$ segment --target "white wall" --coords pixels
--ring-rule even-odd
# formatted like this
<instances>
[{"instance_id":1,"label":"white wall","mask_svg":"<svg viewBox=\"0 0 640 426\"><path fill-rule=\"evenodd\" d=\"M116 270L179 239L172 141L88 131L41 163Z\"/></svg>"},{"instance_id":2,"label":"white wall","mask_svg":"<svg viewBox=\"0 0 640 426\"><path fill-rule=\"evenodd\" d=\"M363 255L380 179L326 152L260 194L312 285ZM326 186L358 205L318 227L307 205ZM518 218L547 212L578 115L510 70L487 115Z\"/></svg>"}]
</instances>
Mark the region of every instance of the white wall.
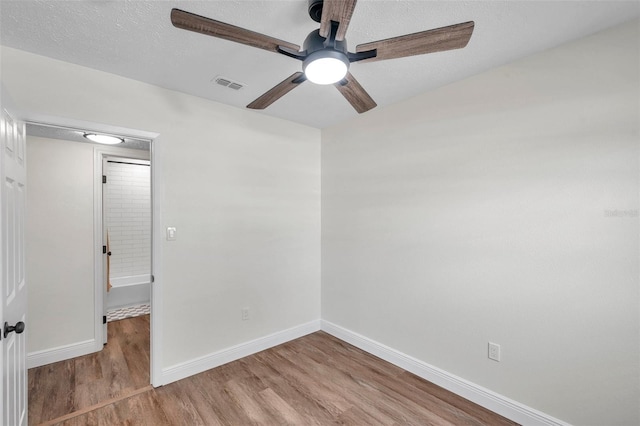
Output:
<instances>
[{"instance_id":1,"label":"white wall","mask_svg":"<svg viewBox=\"0 0 640 426\"><path fill-rule=\"evenodd\" d=\"M177 241L163 243L163 334L162 367L168 367L279 331L319 319L320 309L320 132L314 129L97 71L2 46L2 81L22 111L155 132L161 135L156 154L161 190L159 195L164 221L158 227L175 226L178 231ZM241 321L240 308L251 307L251 320Z\"/></svg>"},{"instance_id":2,"label":"white wall","mask_svg":"<svg viewBox=\"0 0 640 426\"><path fill-rule=\"evenodd\" d=\"M639 423L639 229L638 225L639 131L639 34L638 21L525 59L324 130L322 138L322 318L555 417L579 425L630 425ZM500 364L487 358L488 340L503 345Z\"/></svg>"},{"instance_id":3,"label":"white wall","mask_svg":"<svg viewBox=\"0 0 640 426\"><path fill-rule=\"evenodd\" d=\"M29 328L27 352L35 352L93 339L94 327L93 211L93 147L88 144L27 136L27 173L26 264L29 295L28 300Z\"/></svg>"}]
</instances>

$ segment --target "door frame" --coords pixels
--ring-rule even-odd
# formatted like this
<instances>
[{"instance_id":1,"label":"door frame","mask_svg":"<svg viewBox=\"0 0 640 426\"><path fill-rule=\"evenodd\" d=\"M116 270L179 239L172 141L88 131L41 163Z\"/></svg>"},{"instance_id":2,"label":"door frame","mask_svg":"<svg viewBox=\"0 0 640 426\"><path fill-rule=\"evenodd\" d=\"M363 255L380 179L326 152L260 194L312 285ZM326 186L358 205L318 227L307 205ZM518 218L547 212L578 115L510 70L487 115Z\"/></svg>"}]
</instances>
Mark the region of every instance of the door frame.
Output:
<instances>
[{"instance_id":1,"label":"door frame","mask_svg":"<svg viewBox=\"0 0 640 426\"><path fill-rule=\"evenodd\" d=\"M150 343L150 374L151 384L155 387L163 385L162 378L162 344L163 328L162 313L163 309L162 288L163 281L162 266L162 248L163 234L161 226L162 222L162 211L164 187L161 163L158 161L162 148L161 137L160 133L143 130L34 113L25 112L23 116L24 122L71 128L85 131L118 135L139 139L145 139L150 141L149 158L151 162L151 207L152 211L151 252L151 274L154 279L151 288ZM102 322L103 292L98 290L96 282L100 281L100 290L103 285L102 247L103 243L102 230L96 232L98 223L102 222L101 198L100 208L96 209L95 199L97 195L102 196L102 154L98 155L96 151L109 152L109 146L96 146L94 150L94 293L95 314L94 337L97 351L102 349L104 328Z\"/></svg>"},{"instance_id":2,"label":"door frame","mask_svg":"<svg viewBox=\"0 0 640 426\"><path fill-rule=\"evenodd\" d=\"M95 332L95 350L100 351L107 342L107 324L105 320L107 301L106 281L107 277L106 264L107 259L102 247L107 245L104 217L104 185L102 177L105 173L105 165L108 160L117 158L149 161L150 171L153 168L150 151L135 150L104 145L106 146L94 146L94 241L103 243L94 247L94 280L95 286L94 295L95 311L101 315L96 315ZM151 212L152 231L153 235L153 212ZM151 186L150 190L153 191L153 183L150 182ZM149 272L153 277L153 270ZM153 246L151 250L153 255Z\"/></svg>"},{"instance_id":3,"label":"door frame","mask_svg":"<svg viewBox=\"0 0 640 426\"><path fill-rule=\"evenodd\" d=\"M101 159L102 183L100 186L100 195L96 190L94 197L94 210L101 210L101 221L103 244L102 265L103 269L102 274L102 281L100 284L97 279L98 272L96 270L96 293L100 291L100 285L101 283L103 302L102 300L103 323L102 327L103 333L103 343L108 344L108 324L105 318L107 316L108 306L108 286L109 276L107 268L111 254L105 257L104 250L105 245L109 249L107 228L105 218L105 208L108 208L105 195L105 187L104 176L108 175L107 168L107 164L112 161L120 161L131 164L139 164L147 166L151 172L151 159L150 150L137 150L119 149L117 155L107 153L103 150L101 154L95 152L96 149L105 148L109 148L97 146L94 150L94 154L97 162L98 155ZM149 288L149 301L151 302L151 282ZM151 215L151 221L153 221L153 216L150 203L149 208ZM150 194L152 189L151 181L149 181L149 186ZM149 274L151 277L151 263L149 263ZM96 222L93 226L100 227L100 223ZM98 205L98 198L102 205ZM98 229L94 229L96 236ZM96 181L94 175L94 188Z\"/></svg>"}]
</instances>

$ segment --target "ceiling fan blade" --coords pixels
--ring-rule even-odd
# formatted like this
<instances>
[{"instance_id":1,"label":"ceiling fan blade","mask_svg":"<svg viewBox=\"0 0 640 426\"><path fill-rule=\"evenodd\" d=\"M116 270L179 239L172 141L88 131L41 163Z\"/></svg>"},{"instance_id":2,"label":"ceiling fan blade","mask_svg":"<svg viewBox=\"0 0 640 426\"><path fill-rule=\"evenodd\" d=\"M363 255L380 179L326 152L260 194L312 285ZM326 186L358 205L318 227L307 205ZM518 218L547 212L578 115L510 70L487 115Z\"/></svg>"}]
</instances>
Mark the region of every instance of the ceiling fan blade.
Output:
<instances>
[{"instance_id":1,"label":"ceiling fan blade","mask_svg":"<svg viewBox=\"0 0 640 426\"><path fill-rule=\"evenodd\" d=\"M344 79L334 85L342 94L358 113L363 113L377 106L376 102L372 99L369 95L353 76L349 71Z\"/></svg>"},{"instance_id":2,"label":"ceiling fan blade","mask_svg":"<svg viewBox=\"0 0 640 426\"><path fill-rule=\"evenodd\" d=\"M355 8L357 0L324 0L322 10L320 31L320 35L325 38L329 36L331 29L331 21L338 22L339 24L335 40L340 41L344 40L346 32Z\"/></svg>"},{"instance_id":3,"label":"ceiling fan blade","mask_svg":"<svg viewBox=\"0 0 640 426\"><path fill-rule=\"evenodd\" d=\"M362 52L377 49L377 56L363 61L368 62L405 57L450 50L459 49L465 47L469 41L474 29L474 21L467 22L411 34L401 36L359 45L356 48L356 52Z\"/></svg>"},{"instance_id":4,"label":"ceiling fan blade","mask_svg":"<svg viewBox=\"0 0 640 426\"><path fill-rule=\"evenodd\" d=\"M270 51L278 52L278 46L282 46L299 51L300 47L294 44L229 24L218 21L175 8L171 12L171 22L175 27L235 42Z\"/></svg>"},{"instance_id":5,"label":"ceiling fan blade","mask_svg":"<svg viewBox=\"0 0 640 426\"><path fill-rule=\"evenodd\" d=\"M298 86L306 80L306 78L302 72L297 72L292 75L278 84L255 100L248 105L247 108L254 109L264 109L283 96Z\"/></svg>"}]
</instances>

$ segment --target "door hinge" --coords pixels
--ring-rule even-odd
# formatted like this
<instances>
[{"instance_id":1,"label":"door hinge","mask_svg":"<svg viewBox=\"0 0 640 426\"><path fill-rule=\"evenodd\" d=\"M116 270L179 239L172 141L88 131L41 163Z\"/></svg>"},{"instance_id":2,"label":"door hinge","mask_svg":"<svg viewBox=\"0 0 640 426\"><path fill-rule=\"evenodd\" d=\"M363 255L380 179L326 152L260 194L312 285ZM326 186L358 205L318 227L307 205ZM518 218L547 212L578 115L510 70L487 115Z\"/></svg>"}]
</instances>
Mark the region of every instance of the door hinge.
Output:
<instances>
[{"instance_id":1,"label":"door hinge","mask_svg":"<svg viewBox=\"0 0 640 426\"><path fill-rule=\"evenodd\" d=\"M105 315L103 315L102 320L103 320L103 324L106 324L107 322L107 316Z\"/></svg>"},{"instance_id":2,"label":"door hinge","mask_svg":"<svg viewBox=\"0 0 640 426\"><path fill-rule=\"evenodd\" d=\"M107 252L107 246L105 245L101 246L103 247L103 254L106 254Z\"/></svg>"},{"instance_id":3,"label":"door hinge","mask_svg":"<svg viewBox=\"0 0 640 426\"><path fill-rule=\"evenodd\" d=\"M102 177L102 183L105 184L107 183L107 177L108 176L104 175Z\"/></svg>"}]
</instances>

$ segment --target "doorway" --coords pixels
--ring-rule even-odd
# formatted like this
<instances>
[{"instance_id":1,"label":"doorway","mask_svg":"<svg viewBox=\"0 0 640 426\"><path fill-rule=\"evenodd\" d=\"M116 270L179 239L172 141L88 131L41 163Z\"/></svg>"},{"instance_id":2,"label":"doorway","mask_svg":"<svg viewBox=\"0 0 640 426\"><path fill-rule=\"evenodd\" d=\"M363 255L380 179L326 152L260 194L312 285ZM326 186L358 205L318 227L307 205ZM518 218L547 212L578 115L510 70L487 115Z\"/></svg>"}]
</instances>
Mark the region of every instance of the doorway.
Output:
<instances>
[{"instance_id":1,"label":"doorway","mask_svg":"<svg viewBox=\"0 0 640 426\"><path fill-rule=\"evenodd\" d=\"M103 212L103 163L108 158L115 162L121 159L145 164L147 171L146 212L148 228L145 237L148 244L146 250L147 264L146 275L151 276L152 231L150 162L150 141L133 140L134 145L146 142L146 149L114 147L90 144L83 137L88 130L28 122L27 133L32 155L28 165L34 172L35 193L43 198L30 207L42 218L43 224L31 234L31 254L47 256L49 268L39 277L32 276L30 282L36 284L35 293L45 293L33 298L38 305L31 309L34 340L39 341L46 334L47 341L28 352L30 403L30 416L40 410L40 421L51 420L54 413L44 413L42 408L54 405L61 408L56 417L86 409L110 399L124 397L139 389L150 387L151 377L150 319L148 314L133 321L126 320L112 327L104 323L108 299L106 295L105 266ZM61 286L75 283L76 287L65 294ZM67 405L52 404L55 398L62 398ZM115 334L107 347L102 346L107 337ZM54 191L61 187L65 192L58 197ZM151 303L148 284L146 298ZM37 258L31 263L37 266ZM124 136L125 140L136 139Z\"/></svg>"},{"instance_id":2,"label":"doorway","mask_svg":"<svg viewBox=\"0 0 640 426\"><path fill-rule=\"evenodd\" d=\"M102 284L104 313L107 324L114 321L150 314L151 272L151 162L142 155L135 157L116 156L109 154L102 157L102 227L104 246L103 264L105 279ZM107 343L109 333L105 330L103 343Z\"/></svg>"}]
</instances>

